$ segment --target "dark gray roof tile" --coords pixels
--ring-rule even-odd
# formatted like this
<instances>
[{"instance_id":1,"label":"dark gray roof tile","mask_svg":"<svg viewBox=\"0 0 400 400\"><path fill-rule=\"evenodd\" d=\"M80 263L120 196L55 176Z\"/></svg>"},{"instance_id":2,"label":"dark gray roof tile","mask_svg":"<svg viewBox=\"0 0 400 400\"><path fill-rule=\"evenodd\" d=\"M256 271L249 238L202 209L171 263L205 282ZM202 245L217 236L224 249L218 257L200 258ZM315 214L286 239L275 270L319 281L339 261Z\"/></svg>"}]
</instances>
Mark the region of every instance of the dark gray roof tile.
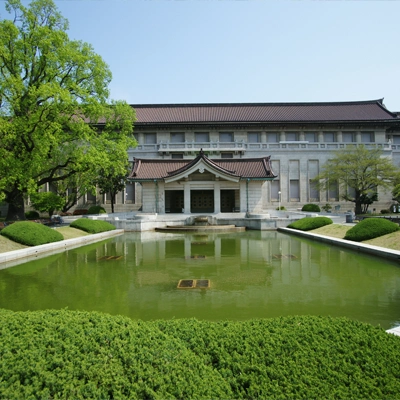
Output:
<instances>
[{"instance_id":1,"label":"dark gray roof tile","mask_svg":"<svg viewBox=\"0 0 400 400\"><path fill-rule=\"evenodd\" d=\"M295 122L344 121L374 121L395 120L399 117L385 108L381 99L371 101L347 102L307 103L272 103L226 104L188 104L140 105L131 105L136 111L137 120L136 125L147 124L188 123L260 122Z\"/></svg>"}]
</instances>

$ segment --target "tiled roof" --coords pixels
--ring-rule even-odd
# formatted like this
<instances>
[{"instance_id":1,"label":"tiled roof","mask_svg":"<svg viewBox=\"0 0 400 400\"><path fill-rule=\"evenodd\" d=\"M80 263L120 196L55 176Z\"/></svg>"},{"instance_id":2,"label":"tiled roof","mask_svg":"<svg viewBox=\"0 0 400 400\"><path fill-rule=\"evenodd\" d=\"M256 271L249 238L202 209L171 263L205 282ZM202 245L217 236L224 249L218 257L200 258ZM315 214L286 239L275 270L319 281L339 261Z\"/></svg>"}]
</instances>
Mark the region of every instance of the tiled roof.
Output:
<instances>
[{"instance_id":1,"label":"tiled roof","mask_svg":"<svg viewBox=\"0 0 400 400\"><path fill-rule=\"evenodd\" d=\"M263 122L298 122L353 121L378 121L395 120L399 117L385 108L382 100L347 102L305 103L265 103L221 104L182 104L146 105L131 105L136 111L137 120L135 125L150 124L179 123L194 123Z\"/></svg>"},{"instance_id":2,"label":"tiled roof","mask_svg":"<svg viewBox=\"0 0 400 400\"><path fill-rule=\"evenodd\" d=\"M227 175L238 177L241 179L272 179L276 177L271 167L270 161L270 157L239 159L210 159L201 152L194 160L182 160L138 159L134 159L134 163L132 171L128 178L133 181L163 180L163 179L178 175L187 170L201 160L202 160L212 168L217 170Z\"/></svg>"}]
</instances>

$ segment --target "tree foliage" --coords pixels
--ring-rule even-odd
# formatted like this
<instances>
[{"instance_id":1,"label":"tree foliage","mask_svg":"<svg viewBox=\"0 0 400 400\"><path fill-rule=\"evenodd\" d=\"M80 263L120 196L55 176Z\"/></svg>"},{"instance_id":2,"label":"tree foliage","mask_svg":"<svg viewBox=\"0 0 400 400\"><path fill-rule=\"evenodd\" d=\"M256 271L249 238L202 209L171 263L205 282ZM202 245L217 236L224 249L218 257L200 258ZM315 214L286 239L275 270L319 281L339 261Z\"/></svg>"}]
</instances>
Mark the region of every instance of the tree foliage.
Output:
<instances>
[{"instance_id":1,"label":"tree foliage","mask_svg":"<svg viewBox=\"0 0 400 400\"><path fill-rule=\"evenodd\" d=\"M40 212L45 212L49 213L50 218L52 216L55 210L61 210L65 203L65 199L55 193L51 192L41 192L31 195L31 199L32 205L34 209Z\"/></svg>"},{"instance_id":2,"label":"tree foliage","mask_svg":"<svg viewBox=\"0 0 400 400\"><path fill-rule=\"evenodd\" d=\"M99 190L100 194L105 194L109 196L111 203L111 210L113 214L114 211L115 198L118 192L122 191L125 188L127 179L127 164L126 167L126 171L122 173L120 171L116 171L113 166L106 171L105 169L100 170L98 177L95 182Z\"/></svg>"},{"instance_id":3,"label":"tree foliage","mask_svg":"<svg viewBox=\"0 0 400 400\"><path fill-rule=\"evenodd\" d=\"M60 14L52 0L33 0L28 7L23 6L21 0L7 0L6 8L14 19L0 19L0 172L0 194L10 205L8 218L19 216L23 218L23 203L24 197L37 191L38 187L48 183L60 182L78 175L93 178L100 167L113 165L116 170L124 170L127 157L127 149L135 145L133 134L134 110L123 101L110 101L108 87L111 80L111 72L102 58L95 53L90 44L70 39L67 34L68 22Z\"/></svg>"},{"instance_id":4,"label":"tree foliage","mask_svg":"<svg viewBox=\"0 0 400 400\"><path fill-rule=\"evenodd\" d=\"M382 150L378 148L368 149L363 145L359 145L350 150L336 152L335 156L324 164L320 173L314 180L320 190L326 190L332 184L338 183L344 200L350 201L355 203L355 211L357 215L367 211L369 205L378 199L378 187L384 190L389 188L399 172L397 167L394 166L389 158L384 156Z\"/></svg>"}]
</instances>

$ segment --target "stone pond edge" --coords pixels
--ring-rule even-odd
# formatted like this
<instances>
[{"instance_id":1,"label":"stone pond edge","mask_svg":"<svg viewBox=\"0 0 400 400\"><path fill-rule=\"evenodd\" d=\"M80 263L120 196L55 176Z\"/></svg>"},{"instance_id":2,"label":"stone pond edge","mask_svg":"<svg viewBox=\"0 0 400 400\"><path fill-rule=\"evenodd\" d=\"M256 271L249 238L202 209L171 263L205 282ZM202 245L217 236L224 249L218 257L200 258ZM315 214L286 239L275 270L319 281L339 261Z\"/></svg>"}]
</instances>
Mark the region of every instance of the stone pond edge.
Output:
<instances>
[{"instance_id":1,"label":"stone pond edge","mask_svg":"<svg viewBox=\"0 0 400 400\"><path fill-rule=\"evenodd\" d=\"M118 229L110 231L78 237L79 238L68 239L57 242L40 245L12 251L3 253L0 253L0 269L4 269L12 266L22 261L20 260L26 258L32 261L32 259L39 258L63 251L83 246L113 237L124 233L124 229Z\"/></svg>"}]
</instances>

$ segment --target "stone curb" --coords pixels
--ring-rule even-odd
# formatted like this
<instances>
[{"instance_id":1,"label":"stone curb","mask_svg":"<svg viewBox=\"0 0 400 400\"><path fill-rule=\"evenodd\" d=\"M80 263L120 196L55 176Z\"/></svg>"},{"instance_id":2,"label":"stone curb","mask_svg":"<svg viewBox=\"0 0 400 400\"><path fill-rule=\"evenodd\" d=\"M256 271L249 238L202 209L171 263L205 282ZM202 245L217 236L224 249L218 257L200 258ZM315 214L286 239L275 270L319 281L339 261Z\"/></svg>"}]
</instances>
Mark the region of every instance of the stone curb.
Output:
<instances>
[{"instance_id":1,"label":"stone curb","mask_svg":"<svg viewBox=\"0 0 400 400\"><path fill-rule=\"evenodd\" d=\"M80 237L42 245L30 247L24 249L16 250L4 253L0 253L0 269L7 268L21 262L21 259L26 258L40 258L52 254L83 246L92 243L106 239L115 236L123 234L125 230L119 229L110 231Z\"/></svg>"}]
</instances>

